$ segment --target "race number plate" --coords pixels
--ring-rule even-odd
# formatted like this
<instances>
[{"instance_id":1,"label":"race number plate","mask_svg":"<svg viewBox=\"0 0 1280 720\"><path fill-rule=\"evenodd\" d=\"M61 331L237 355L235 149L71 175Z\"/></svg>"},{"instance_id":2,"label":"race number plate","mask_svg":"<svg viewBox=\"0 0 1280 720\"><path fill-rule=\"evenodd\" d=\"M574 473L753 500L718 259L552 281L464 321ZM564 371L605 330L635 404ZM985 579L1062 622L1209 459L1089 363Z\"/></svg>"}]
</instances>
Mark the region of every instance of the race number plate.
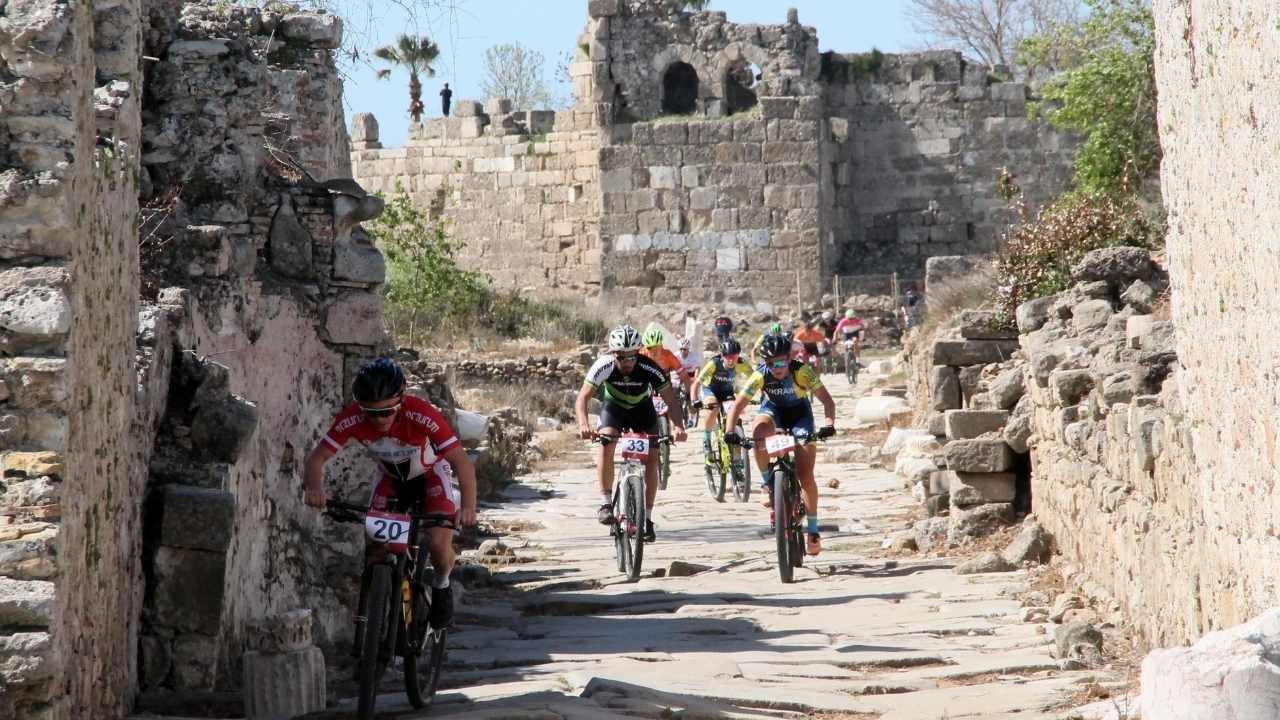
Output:
<instances>
[{"instance_id":1,"label":"race number plate","mask_svg":"<svg viewBox=\"0 0 1280 720\"><path fill-rule=\"evenodd\" d=\"M369 510L366 516L366 532L368 537L375 542L385 545L392 552L401 553L406 551L410 526L410 519L407 515Z\"/></svg>"},{"instance_id":2,"label":"race number plate","mask_svg":"<svg viewBox=\"0 0 1280 720\"><path fill-rule=\"evenodd\" d=\"M648 437L644 435L623 435L620 441L622 446L622 456L624 460L632 460L643 462L647 460L649 456L650 441Z\"/></svg>"},{"instance_id":3,"label":"race number plate","mask_svg":"<svg viewBox=\"0 0 1280 720\"><path fill-rule=\"evenodd\" d=\"M655 395L651 398L656 412L660 415L665 415L668 411L668 406L664 400L660 397Z\"/></svg>"},{"instance_id":4,"label":"race number plate","mask_svg":"<svg viewBox=\"0 0 1280 720\"><path fill-rule=\"evenodd\" d=\"M777 457L794 451L796 444L795 439L789 435L778 434L766 438L765 444L767 453L770 457Z\"/></svg>"}]
</instances>

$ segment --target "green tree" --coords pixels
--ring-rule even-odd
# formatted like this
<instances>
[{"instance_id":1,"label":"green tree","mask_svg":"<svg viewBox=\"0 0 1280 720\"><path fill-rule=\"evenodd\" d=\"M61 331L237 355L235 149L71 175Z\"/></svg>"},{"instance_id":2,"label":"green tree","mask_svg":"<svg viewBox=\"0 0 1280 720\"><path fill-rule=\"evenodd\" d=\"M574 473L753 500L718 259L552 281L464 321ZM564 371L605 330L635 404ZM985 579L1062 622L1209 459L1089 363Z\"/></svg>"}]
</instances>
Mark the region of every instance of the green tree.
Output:
<instances>
[{"instance_id":1,"label":"green tree","mask_svg":"<svg viewBox=\"0 0 1280 720\"><path fill-rule=\"evenodd\" d=\"M511 100L514 109L532 109L550 107L554 102L552 94L545 83L543 66L545 61L543 54L517 43L504 43L492 46L485 51L483 59L484 77L481 88L486 98L505 98Z\"/></svg>"},{"instance_id":2,"label":"green tree","mask_svg":"<svg viewBox=\"0 0 1280 720\"><path fill-rule=\"evenodd\" d=\"M397 193L387 202L383 213L373 221L364 225L384 254L387 262L387 279L384 287L389 322L395 335L413 343L420 339L419 334L439 327L445 319L466 315L487 300L489 285L487 275L459 268L455 258L457 246L449 240L443 222L414 206L407 194L397 187Z\"/></svg>"},{"instance_id":3,"label":"green tree","mask_svg":"<svg viewBox=\"0 0 1280 720\"><path fill-rule=\"evenodd\" d=\"M414 122L419 122L424 109L421 99L421 83L418 75L424 74L431 78L436 73L432 65L440 53L439 49L433 41L426 37L400 34L394 45L383 46L374 50L374 56L392 65L406 68L410 76L409 90L410 104L408 111ZM388 67L376 72L379 79L389 78L391 71Z\"/></svg>"},{"instance_id":4,"label":"green tree","mask_svg":"<svg viewBox=\"0 0 1280 720\"><path fill-rule=\"evenodd\" d=\"M1158 171L1161 155L1156 117L1156 91L1154 71L1154 20L1148 0L1085 0L1090 10L1084 22L1060 26L1048 33L1031 37L1019 49L1028 64L1051 65L1046 53L1072 59L1066 70L1050 79L1041 90L1042 100L1035 109L1057 128L1080 135L1084 140L1075 157L1075 180L1078 188L1087 192L1121 192L1140 187Z\"/></svg>"}]
</instances>

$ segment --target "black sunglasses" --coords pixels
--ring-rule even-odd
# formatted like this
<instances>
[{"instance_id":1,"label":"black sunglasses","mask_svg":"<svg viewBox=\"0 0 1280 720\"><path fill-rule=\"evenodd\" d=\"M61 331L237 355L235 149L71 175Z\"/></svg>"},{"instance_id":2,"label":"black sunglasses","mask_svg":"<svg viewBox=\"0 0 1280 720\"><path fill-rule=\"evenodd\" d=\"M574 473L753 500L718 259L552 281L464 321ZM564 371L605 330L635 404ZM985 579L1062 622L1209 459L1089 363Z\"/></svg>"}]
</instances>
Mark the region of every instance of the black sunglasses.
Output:
<instances>
[{"instance_id":1,"label":"black sunglasses","mask_svg":"<svg viewBox=\"0 0 1280 720\"><path fill-rule=\"evenodd\" d=\"M372 408L361 405L360 408L362 412L366 417L375 418L387 417L395 414L400 408L403 402L398 402L391 406L383 408Z\"/></svg>"}]
</instances>

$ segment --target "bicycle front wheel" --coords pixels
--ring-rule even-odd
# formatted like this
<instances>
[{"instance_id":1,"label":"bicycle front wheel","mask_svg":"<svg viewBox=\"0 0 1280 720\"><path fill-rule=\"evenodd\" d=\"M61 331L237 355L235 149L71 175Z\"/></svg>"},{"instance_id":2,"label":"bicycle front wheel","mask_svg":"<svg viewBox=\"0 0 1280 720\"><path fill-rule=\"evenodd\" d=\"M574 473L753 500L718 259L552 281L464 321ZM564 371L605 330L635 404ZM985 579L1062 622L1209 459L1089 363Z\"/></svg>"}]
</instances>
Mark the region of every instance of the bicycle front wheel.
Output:
<instances>
[{"instance_id":1,"label":"bicycle front wheel","mask_svg":"<svg viewBox=\"0 0 1280 720\"><path fill-rule=\"evenodd\" d=\"M723 502L725 481L722 457L724 442L722 433L718 432L712 440L712 445L715 449L710 451L704 459L704 467L706 483L709 494L718 502Z\"/></svg>"},{"instance_id":2,"label":"bicycle front wheel","mask_svg":"<svg viewBox=\"0 0 1280 720\"><path fill-rule=\"evenodd\" d=\"M358 712L359 720L369 720L373 718L378 685L386 666L387 659L382 656L389 623L391 584L391 568L383 563L372 567L367 597L365 627L357 674L359 683Z\"/></svg>"},{"instance_id":3,"label":"bicycle front wheel","mask_svg":"<svg viewBox=\"0 0 1280 720\"><path fill-rule=\"evenodd\" d=\"M790 498L786 489L790 481L789 471L782 467L778 467L773 472L773 495L774 529L780 579L784 583L791 583L793 579L794 562L791 556L794 546L790 536L792 531Z\"/></svg>"},{"instance_id":4,"label":"bicycle front wheel","mask_svg":"<svg viewBox=\"0 0 1280 720\"><path fill-rule=\"evenodd\" d=\"M624 481L625 525L623 536L629 547L626 572L629 581L637 581L641 573L644 545L644 535L647 517L645 506L645 498L643 476L636 472L625 477Z\"/></svg>"},{"instance_id":5,"label":"bicycle front wheel","mask_svg":"<svg viewBox=\"0 0 1280 720\"><path fill-rule=\"evenodd\" d=\"M617 482L614 487L612 509L616 520L611 527L611 534L614 540L618 572L626 574L631 563L630 557L631 549L628 542L625 512L624 487L623 483Z\"/></svg>"}]
</instances>

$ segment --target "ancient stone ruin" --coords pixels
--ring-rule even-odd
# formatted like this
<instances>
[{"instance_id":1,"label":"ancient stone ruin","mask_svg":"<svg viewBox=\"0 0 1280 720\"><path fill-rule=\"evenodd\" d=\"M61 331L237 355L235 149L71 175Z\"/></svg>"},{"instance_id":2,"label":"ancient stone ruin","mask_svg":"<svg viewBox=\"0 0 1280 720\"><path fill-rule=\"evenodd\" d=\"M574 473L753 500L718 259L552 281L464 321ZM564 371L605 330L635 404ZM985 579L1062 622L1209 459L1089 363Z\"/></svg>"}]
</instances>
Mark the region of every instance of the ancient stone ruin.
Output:
<instances>
[{"instance_id":1,"label":"ancient stone ruin","mask_svg":"<svg viewBox=\"0 0 1280 720\"><path fill-rule=\"evenodd\" d=\"M918 279L926 257L989 251L1012 214L997 192L997 175L1005 167L1025 186L1033 206L1066 188L1074 143L1026 114L1032 90L948 51L902 55L819 53L817 29L801 25L793 9L779 25L735 24L722 12L682 12L669 0L593 0L572 68L577 104L557 113L512 107L504 100L456 102L454 116L413 125L405 147L381 148L374 117L357 114L353 129L352 166L355 179L371 191L405 190L422 208L437 204L467 248L464 261L491 274L500 286L571 295L607 294L629 303L779 302L800 292L805 303L817 299L831 274L898 273Z\"/></svg>"}]
</instances>

